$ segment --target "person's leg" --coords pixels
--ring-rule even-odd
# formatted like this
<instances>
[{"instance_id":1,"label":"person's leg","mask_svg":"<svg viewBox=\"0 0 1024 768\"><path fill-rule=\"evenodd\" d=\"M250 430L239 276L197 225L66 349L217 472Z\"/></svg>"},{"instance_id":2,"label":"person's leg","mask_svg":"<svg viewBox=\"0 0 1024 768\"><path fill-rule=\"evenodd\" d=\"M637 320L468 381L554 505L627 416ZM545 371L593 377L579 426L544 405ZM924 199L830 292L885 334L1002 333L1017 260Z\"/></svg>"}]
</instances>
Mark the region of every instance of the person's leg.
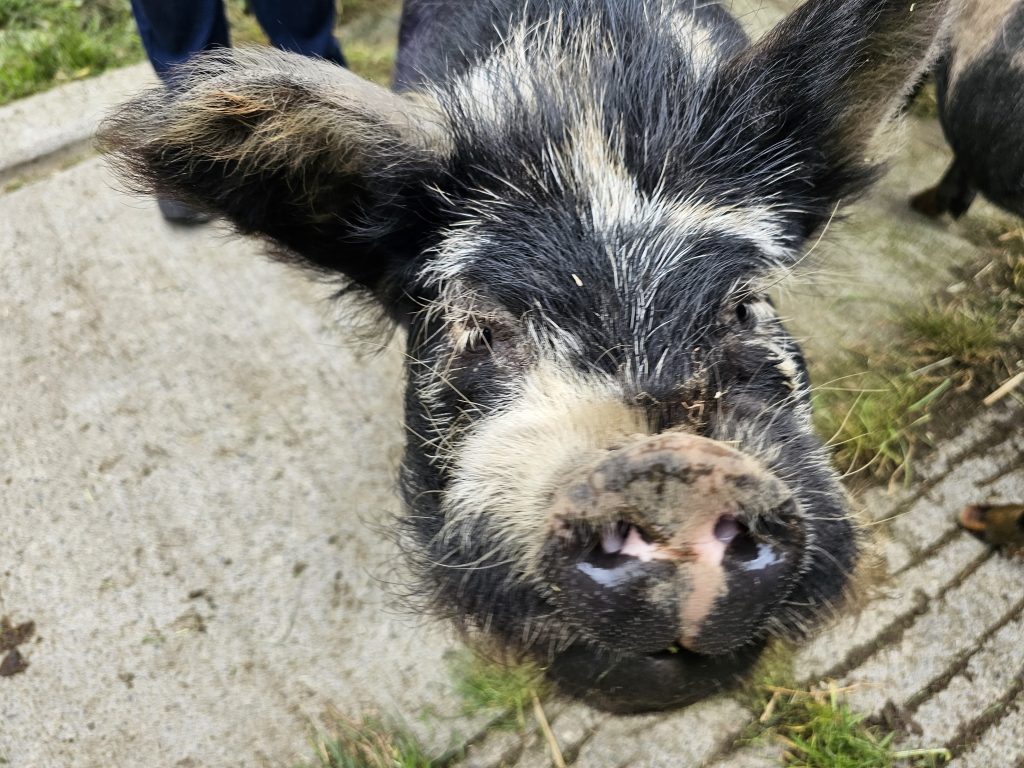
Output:
<instances>
[{"instance_id":1,"label":"person's leg","mask_svg":"<svg viewBox=\"0 0 1024 768\"><path fill-rule=\"evenodd\" d=\"M333 30L335 15L335 0L251 0L251 4L260 24L274 45L282 49L329 60L343 66L347 65Z\"/></svg>"},{"instance_id":2,"label":"person's leg","mask_svg":"<svg viewBox=\"0 0 1024 768\"><path fill-rule=\"evenodd\" d=\"M230 40L222 0L177 0L170 2L163 0L131 0L132 10L143 45L154 69L161 79L169 83L175 66L185 61L198 52L212 48L229 46ZM211 217L183 202L159 196L157 202L162 215L170 223L190 225L206 223Z\"/></svg>"},{"instance_id":3,"label":"person's leg","mask_svg":"<svg viewBox=\"0 0 1024 768\"><path fill-rule=\"evenodd\" d=\"M146 52L156 72L164 80L171 68L201 51L220 46L226 47L231 44L222 0L176 0L172 3L165 0L131 0L132 11Z\"/></svg>"}]
</instances>

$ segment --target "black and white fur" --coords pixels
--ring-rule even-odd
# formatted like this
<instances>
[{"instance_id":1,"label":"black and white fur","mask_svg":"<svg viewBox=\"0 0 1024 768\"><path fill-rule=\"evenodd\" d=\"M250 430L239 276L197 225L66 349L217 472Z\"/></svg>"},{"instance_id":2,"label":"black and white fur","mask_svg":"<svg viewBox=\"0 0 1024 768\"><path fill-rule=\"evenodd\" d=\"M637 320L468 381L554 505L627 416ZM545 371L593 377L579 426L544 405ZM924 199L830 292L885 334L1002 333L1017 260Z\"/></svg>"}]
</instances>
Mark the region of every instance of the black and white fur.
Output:
<instances>
[{"instance_id":1,"label":"black and white fur","mask_svg":"<svg viewBox=\"0 0 1024 768\"><path fill-rule=\"evenodd\" d=\"M407 446L401 477L406 504L405 544L432 609L559 667L575 692L579 675L629 681L595 685L594 700L616 710L680 704L716 690L750 665L768 635L798 636L843 595L859 550L841 486L810 423L808 376L799 348L780 323L764 292L797 264L806 245L836 210L864 189L878 170L872 139L894 114L931 54L947 13L944 0L815 0L752 46L737 23L715 3L659 0L407 0L394 95L329 65L270 51L221 51L198 59L181 72L178 91L154 90L129 103L107 124L102 140L125 175L145 190L171 194L227 217L240 231L268 238L282 259L337 278L372 298L408 333ZM675 430L707 436L751 455L794 490L804 547L797 574L740 649L716 658L681 652L656 664L626 642L610 648L567 619L545 576L545 511L566 467L640 436Z\"/></svg>"},{"instance_id":2,"label":"black and white fur","mask_svg":"<svg viewBox=\"0 0 1024 768\"><path fill-rule=\"evenodd\" d=\"M938 185L915 196L911 205L926 215L937 216L948 211L955 219L966 213L978 192L991 202L1009 212L1024 216L1024 55L1024 0L966 0L952 27L949 48L934 70L939 116L946 137L954 153L954 160Z\"/></svg>"}]
</instances>

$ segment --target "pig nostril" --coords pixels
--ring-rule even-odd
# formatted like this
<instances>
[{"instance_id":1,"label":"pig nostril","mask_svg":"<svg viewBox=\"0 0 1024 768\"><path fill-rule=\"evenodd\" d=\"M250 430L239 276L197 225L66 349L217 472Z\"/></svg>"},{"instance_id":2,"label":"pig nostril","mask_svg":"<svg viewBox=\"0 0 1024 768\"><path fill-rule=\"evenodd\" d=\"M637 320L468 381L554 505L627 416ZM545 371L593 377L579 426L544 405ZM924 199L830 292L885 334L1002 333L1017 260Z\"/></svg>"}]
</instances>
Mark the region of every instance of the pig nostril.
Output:
<instances>
[{"instance_id":1,"label":"pig nostril","mask_svg":"<svg viewBox=\"0 0 1024 768\"><path fill-rule=\"evenodd\" d=\"M714 527L714 535L716 539L727 546L739 535L744 531L744 529L734 515L722 515L717 520Z\"/></svg>"},{"instance_id":2,"label":"pig nostril","mask_svg":"<svg viewBox=\"0 0 1024 768\"><path fill-rule=\"evenodd\" d=\"M610 555L618 554L622 550L629 533L630 526L620 521L619 523L608 525L602 530L600 543L603 553Z\"/></svg>"},{"instance_id":3,"label":"pig nostril","mask_svg":"<svg viewBox=\"0 0 1024 768\"><path fill-rule=\"evenodd\" d=\"M737 530L735 535L727 542L727 551L726 556L739 561L748 561L756 559L759 553L759 545L749 530L744 526L737 523Z\"/></svg>"},{"instance_id":4,"label":"pig nostril","mask_svg":"<svg viewBox=\"0 0 1024 768\"><path fill-rule=\"evenodd\" d=\"M639 526L624 521L608 522L598 528L578 527L574 536L555 539L548 566L548 577L554 589L551 598L567 621L590 639L609 647L619 647L624 643L638 652L648 653L663 650L679 636L678 602L669 595L654 601L651 590L671 585L677 566L657 557L658 545L647 540Z\"/></svg>"}]
</instances>

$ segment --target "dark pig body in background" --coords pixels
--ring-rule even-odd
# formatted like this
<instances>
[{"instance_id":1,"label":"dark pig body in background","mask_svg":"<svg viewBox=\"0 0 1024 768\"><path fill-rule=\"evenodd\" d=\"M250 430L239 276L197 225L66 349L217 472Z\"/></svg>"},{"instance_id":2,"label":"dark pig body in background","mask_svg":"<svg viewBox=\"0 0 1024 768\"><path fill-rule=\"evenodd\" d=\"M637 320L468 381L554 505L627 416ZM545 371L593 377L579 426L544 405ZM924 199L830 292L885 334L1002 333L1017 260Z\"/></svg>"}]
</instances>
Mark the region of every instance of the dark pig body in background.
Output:
<instances>
[{"instance_id":1,"label":"dark pig body in background","mask_svg":"<svg viewBox=\"0 0 1024 768\"><path fill-rule=\"evenodd\" d=\"M220 51L201 57L181 72L174 91L156 89L127 104L107 125L102 140L127 179L225 216L241 231L267 238L281 259L345 282L405 329L408 344L403 544L425 604L468 630L540 659L564 690L612 710L633 711L686 704L721 689L749 669L769 637L799 637L843 598L860 549L842 487L810 420L810 385L801 352L777 316L765 292L798 263L808 240L875 176L871 142L925 68L947 12L942 0L818 0L804 5L755 45L718 5L664 0L410 0L404 11L395 94L329 65L271 51Z\"/></svg>"},{"instance_id":2,"label":"dark pig body in background","mask_svg":"<svg viewBox=\"0 0 1024 768\"><path fill-rule=\"evenodd\" d=\"M957 219L965 213L978 193L1006 211L1024 216L1024 0L967 0L953 25L948 51L935 68L939 116L946 137L954 153L954 160L938 185L915 196L911 205L920 212L933 217L948 212Z\"/></svg>"}]
</instances>

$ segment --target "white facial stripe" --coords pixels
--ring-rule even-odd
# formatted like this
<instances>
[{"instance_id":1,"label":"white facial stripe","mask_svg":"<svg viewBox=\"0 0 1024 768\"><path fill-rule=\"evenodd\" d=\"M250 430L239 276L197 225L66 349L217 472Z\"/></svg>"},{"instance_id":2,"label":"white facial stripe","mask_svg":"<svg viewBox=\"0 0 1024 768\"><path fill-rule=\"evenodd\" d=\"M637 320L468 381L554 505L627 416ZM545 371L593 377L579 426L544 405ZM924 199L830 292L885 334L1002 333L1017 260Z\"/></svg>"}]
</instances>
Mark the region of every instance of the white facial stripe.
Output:
<instances>
[{"instance_id":1,"label":"white facial stripe","mask_svg":"<svg viewBox=\"0 0 1024 768\"><path fill-rule=\"evenodd\" d=\"M739 206L694 198L673 198L642 193L621 157L613 153L612 144L589 118L575 133L576 141L564 152L548 152L549 168L564 188L569 187L585 204L585 209L579 211L581 218L590 223L595 233L609 241L609 252L616 275L625 260L636 257L637 249L615 249L615 240L625 232L664 225L681 242L712 235L742 239L750 243L775 264L792 258L793 250L785 231L783 211L768 205ZM487 222L480 217L446 233L438 249L439 256L428 268L428 278L438 286L457 278L466 264L486 247L486 238L480 234ZM672 249L663 235L660 239L666 250L659 260L659 269L668 270L675 266L673 259L692 255L692 249ZM486 210L489 201L483 200L478 207Z\"/></svg>"},{"instance_id":2,"label":"white facial stripe","mask_svg":"<svg viewBox=\"0 0 1024 768\"><path fill-rule=\"evenodd\" d=\"M515 398L467 430L452 462L452 482L445 494L443 508L446 520L444 535L455 537L474 528L465 521L478 518L485 509L490 529L499 531L505 550L495 554L496 560L511 558L525 567L537 562L548 533L545 523L552 495L573 465L593 458L630 435L647 434L646 419L641 409L626 406L621 387L614 381L569 371L551 362L543 362L528 373Z\"/></svg>"},{"instance_id":3,"label":"white facial stripe","mask_svg":"<svg viewBox=\"0 0 1024 768\"><path fill-rule=\"evenodd\" d=\"M772 261L781 262L792 256L793 248L786 234L785 215L790 212L767 200L755 201L746 206L693 195L684 197L663 195L660 187L651 192L642 192L624 160L621 126L607 126L601 106L600 86L589 75L596 53L615 44L597 29L587 27L565 37L558 18L529 26L519 25L484 62L468 71L449 94L437 93L439 100L454 99L465 118L500 126L514 110L531 110L531 82L557 83L565 94L561 107L568 123L575 125L566 144L546 146L540 167L515 169L531 175L536 183L554 193L570 193L584 202L580 215L600 235L608 238L611 259L621 261L637 253L616 253L615 235L648 227L668 226L680 241L711 235L740 238L752 244ZM700 24L692 12L674 14L674 31L692 49L697 68L709 66L717 50L708 28ZM441 259L435 270L439 279L444 269L453 277L475 244L471 233L476 227L472 223L465 229L450 232L440 247ZM482 191L475 215L481 220L501 217L501 206L511 204L500 191ZM674 266L671 254L659 254L666 269ZM676 248L675 258L691 255L689 248ZM517 191L513 181L507 180L508 192Z\"/></svg>"},{"instance_id":4,"label":"white facial stripe","mask_svg":"<svg viewBox=\"0 0 1024 768\"><path fill-rule=\"evenodd\" d=\"M508 119L510 110L504 97L514 96L513 102L517 109L536 109L532 84L537 80L560 83L569 90L583 90L586 83L594 82L589 76L596 49L614 44L593 25L585 25L564 36L561 20L556 17L531 26L519 25L512 29L497 48L481 63L467 71L456 83L450 92L436 92L439 101L455 99L462 109L474 119L500 126Z\"/></svg>"},{"instance_id":5,"label":"white facial stripe","mask_svg":"<svg viewBox=\"0 0 1024 768\"><path fill-rule=\"evenodd\" d=\"M565 152L549 151L548 158L555 163L558 179L571 181L571 189L589 204L589 209L580 213L590 220L596 232L610 238L623 231L660 224L668 225L682 239L711 234L746 239L775 262L792 255L792 247L788 244L781 210L766 204L745 206L718 203L693 196L684 198L663 196L658 188L651 194L641 192L635 178L629 172L619 147L621 141L604 133L598 116L589 113L582 116L573 135L575 139Z\"/></svg>"},{"instance_id":6,"label":"white facial stripe","mask_svg":"<svg viewBox=\"0 0 1024 768\"><path fill-rule=\"evenodd\" d=\"M699 233L705 232L747 240L774 261L781 261L793 254L792 246L787 243L782 216L778 210L766 205L739 206L735 205L717 205L712 202L688 200L675 203L671 208L670 219L676 228L683 232Z\"/></svg>"}]
</instances>

